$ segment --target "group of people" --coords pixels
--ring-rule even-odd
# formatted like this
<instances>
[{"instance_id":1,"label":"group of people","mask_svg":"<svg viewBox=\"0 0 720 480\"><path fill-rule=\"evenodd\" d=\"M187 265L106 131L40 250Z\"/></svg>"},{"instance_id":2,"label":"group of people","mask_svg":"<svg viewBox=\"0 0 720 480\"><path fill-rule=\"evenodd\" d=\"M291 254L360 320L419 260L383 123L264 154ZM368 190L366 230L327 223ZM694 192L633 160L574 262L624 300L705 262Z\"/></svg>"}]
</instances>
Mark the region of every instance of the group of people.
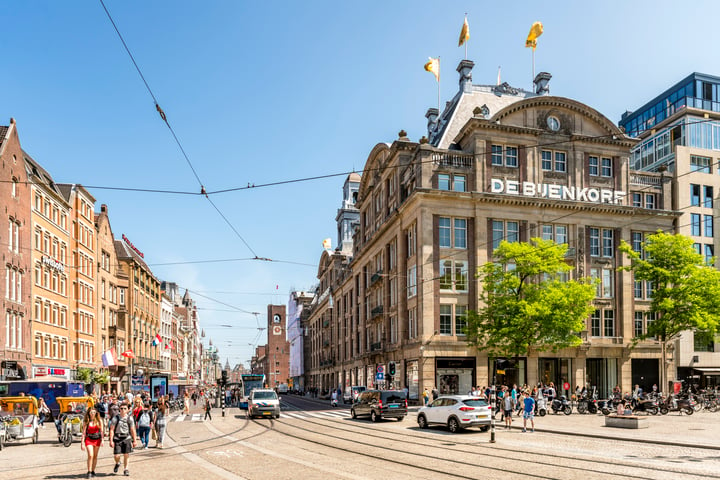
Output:
<instances>
[{"instance_id":1,"label":"group of people","mask_svg":"<svg viewBox=\"0 0 720 480\"><path fill-rule=\"evenodd\" d=\"M155 405L151 404L147 394L142 393L131 397L124 395L113 397L106 395L102 396L94 406L86 411L82 424L82 430L81 449L87 452L87 478L92 478L96 476L95 472L99 450L103 446L106 435L113 452L115 464L113 471L118 474L122 460L124 475L129 476L129 455L138 444L139 439L143 449L149 448L150 432L156 441L156 448L162 449L169 412L167 406L165 397L160 397Z\"/></svg>"}]
</instances>

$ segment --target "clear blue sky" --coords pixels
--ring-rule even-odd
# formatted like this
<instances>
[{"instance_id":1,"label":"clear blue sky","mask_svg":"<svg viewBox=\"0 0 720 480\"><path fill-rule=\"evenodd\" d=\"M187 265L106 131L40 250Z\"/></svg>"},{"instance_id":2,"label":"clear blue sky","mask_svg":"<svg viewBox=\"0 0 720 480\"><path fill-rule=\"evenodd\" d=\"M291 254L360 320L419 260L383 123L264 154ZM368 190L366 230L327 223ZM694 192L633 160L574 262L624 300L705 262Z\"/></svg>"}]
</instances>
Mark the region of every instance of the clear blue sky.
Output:
<instances>
[{"instance_id":1,"label":"clear blue sky","mask_svg":"<svg viewBox=\"0 0 720 480\"><path fill-rule=\"evenodd\" d=\"M552 73L551 93L584 102L617 123L623 111L636 108L693 71L720 75L720 60L711 38L720 14L720 2L709 0L679 4L675 1L529 2L285 2L105 0L107 6L208 191L361 170L373 145L394 140L403 128L414 141L425 133L425 111L437 103L436 82L423 68L428 56L442 56L442 103L457 92L457 66L465 51L456 45L465 12L472 32L467 55L474 62L473 83L494 84L501 65L503 82L530 90L532 78L531 50L523 47L532 22L542 21L545 28L536 52L536 70ZM248 361L257 343L266 343L267 332L258 335L256 319L265 326L267 304L286 304L289 291L314 287L323 238L336 239L335 213L340 204L344 176L215 195L211 198L253 250L253 254L203 197L92 189L92 185L199 192L198 183L156 110L150 97L98 1L47 1L6 2L3 11L2 101L0 124L16 118L22 146L60 182L85 184L108 210L116 238L125 233L143 253L156 276L190 289L200 305L201 326L231 364ZM256 255L290 263L248 261ZM159 264L223 259L215 263Z\"/></svg>"}]
</instances>

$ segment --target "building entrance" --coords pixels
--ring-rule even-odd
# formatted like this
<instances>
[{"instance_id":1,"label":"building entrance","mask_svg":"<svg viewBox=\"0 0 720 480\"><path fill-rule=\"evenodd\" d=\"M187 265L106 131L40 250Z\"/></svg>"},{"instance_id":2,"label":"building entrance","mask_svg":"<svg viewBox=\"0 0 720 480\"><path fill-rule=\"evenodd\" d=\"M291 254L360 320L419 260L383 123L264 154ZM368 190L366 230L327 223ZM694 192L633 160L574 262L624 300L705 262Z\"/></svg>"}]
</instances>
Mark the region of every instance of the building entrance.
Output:
<instances>
[{"instance_id":1,"label":"building entrance","mask_svg":"<svg viewBox=\"0 0 720 480\"><path fill-rule=\"evenodd\" d=\"M629 389L632 390L636 384L642 388L643 392L652 392L652 385L658 385L659 389L659 359L631 359L632 371L632 384Z\"/></svg>"}]
</instances>

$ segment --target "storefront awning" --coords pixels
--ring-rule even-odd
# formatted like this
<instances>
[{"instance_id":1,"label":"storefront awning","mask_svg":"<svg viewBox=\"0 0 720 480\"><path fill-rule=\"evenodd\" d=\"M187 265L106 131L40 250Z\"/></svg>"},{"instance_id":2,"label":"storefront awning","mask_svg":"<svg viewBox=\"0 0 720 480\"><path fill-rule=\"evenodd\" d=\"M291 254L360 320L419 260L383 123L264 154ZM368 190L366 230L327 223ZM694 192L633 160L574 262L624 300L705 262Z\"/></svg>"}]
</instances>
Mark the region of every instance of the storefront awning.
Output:
<instances>
[{"instance_id":1,"label":"storefront awning","mask_svg":"<svg viewBox=\"0 0 720 480\"><path fill-rule=\"evenodd\" d=\"M699 371L707 375L720 375L720 368L694 368L694 370Z\"/></svg>"}]
</instances>

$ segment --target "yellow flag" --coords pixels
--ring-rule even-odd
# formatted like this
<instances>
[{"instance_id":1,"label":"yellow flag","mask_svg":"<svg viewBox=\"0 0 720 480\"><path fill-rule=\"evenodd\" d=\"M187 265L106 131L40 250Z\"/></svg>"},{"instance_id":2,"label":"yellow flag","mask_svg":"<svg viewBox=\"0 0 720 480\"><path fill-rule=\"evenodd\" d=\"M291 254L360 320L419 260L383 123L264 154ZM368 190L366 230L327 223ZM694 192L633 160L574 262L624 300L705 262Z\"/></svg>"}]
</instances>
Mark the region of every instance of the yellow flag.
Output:
<instances>
[{"instance_id":1,"label":"yellow flag","mask_svg":"<svg viewBox=\"0 0 720 480\"><path fill-rule=\"evenodd\" d=\"M428 57L429 61L424 65L424 69L427 71L432 73L435 77L438 82L439 80L439 58Z\"/></svg>"},{"instance_id":2,"label":"yellow flag","mask_svg":"<svg viewBox=\"0 0 720 480\"><path fill-rule=\"evenodd\" d=\"M323 240L323 249L327 250L331 250L331 238L327 238Z\"/></svg>"},{"instance_id":3,"label":"yellow flag","mask_svg":"<svg viewBox=\"0 0 720 480\"><path fill-rule=\"evenodd\" d=\"M470 39L469 26L468 24L467 17L465 17L464 23L461 30L458 46L461 46Z\"/></svg>"},{"instance_id":4,"label":"yellow flag","mask_svg":"<svg viewBox=\"0 0 720 480\"><path fill-rule=\"evenodd\" d=\"M526 47L532 47L534 51L536 48L536 41L539 36L543 34L543 26L541 22L537 21L532 25L528 36L526 42Z\"/></svg>"}]
</instances>

